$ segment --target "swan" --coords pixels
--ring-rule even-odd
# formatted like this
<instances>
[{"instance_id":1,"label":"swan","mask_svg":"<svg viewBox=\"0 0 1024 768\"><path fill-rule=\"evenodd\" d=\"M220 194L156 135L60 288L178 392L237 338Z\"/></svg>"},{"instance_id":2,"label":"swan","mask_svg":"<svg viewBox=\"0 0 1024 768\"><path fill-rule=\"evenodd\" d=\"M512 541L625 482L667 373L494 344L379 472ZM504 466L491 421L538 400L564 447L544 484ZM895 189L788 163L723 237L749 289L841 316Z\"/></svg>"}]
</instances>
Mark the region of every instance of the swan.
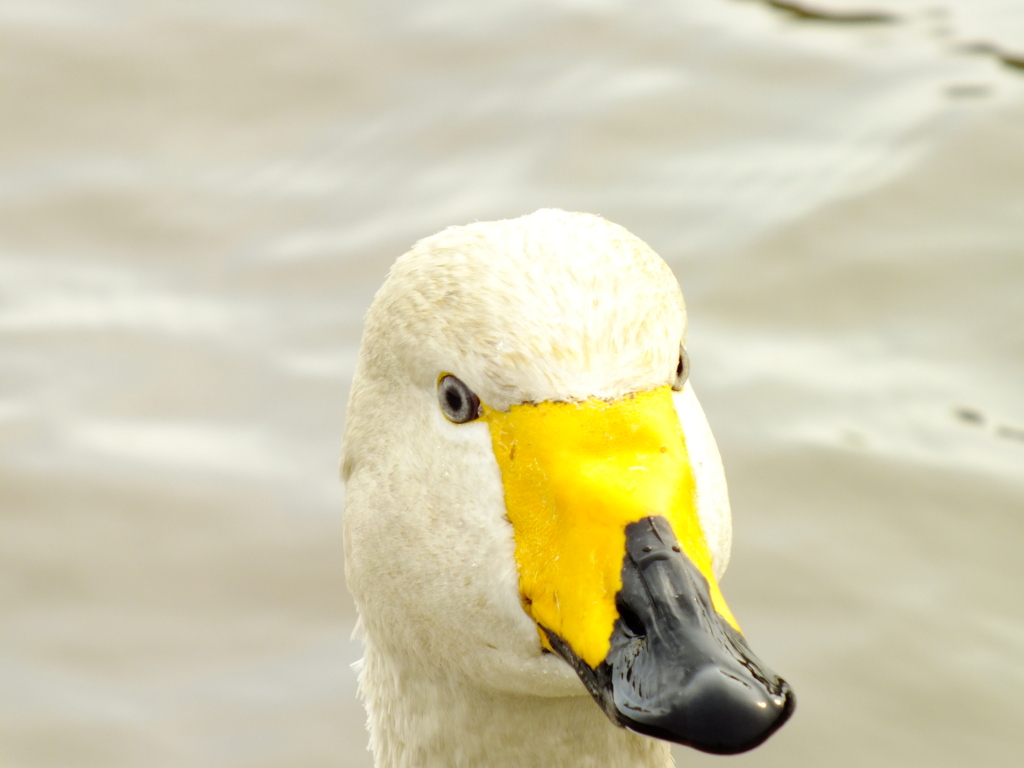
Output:
<instances>
[{"instance_id":1,"label":"swan","mask_svg":"<svg viewBox=\"0 0 1024 768\"><path fill-rule=\"evenodd\" d=\"M346 580L357 606L365 656L356 666L368 718L369 747L378 768L585 766L659 768L672 765L669 741L724 755L756 747L787 720L796 702L789 686L751 653L717 585L730 556L731 516L719 451L687 377L686 312L679 285L667 265L640 238L598 216L547 209L520 218L451 228L422 240L396 261L369 308L348 404L340 470L345 486L344 543Z\"/></svg>"}]
</instances>

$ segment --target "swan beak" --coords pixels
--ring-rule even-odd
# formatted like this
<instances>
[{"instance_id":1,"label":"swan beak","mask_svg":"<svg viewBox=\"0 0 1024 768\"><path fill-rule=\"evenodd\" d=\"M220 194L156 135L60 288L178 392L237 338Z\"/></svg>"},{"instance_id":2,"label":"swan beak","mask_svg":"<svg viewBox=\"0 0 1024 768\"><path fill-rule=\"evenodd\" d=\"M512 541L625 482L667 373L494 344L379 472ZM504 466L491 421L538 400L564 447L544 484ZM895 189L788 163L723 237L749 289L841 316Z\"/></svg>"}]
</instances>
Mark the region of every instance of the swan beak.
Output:
<instances>
[{"instance_id":1,"label":"swan beak","mask_svg":"<svg viewBox=\"0 0 1024 768\"><path fill-rule=\"evenodd\" d=\"M522 605L537 624L542 646L558 654L573 667L599 705L616 724L644 734L721 754L740 753L761 744L790 717L796 701L787 684L759 661L749 649L713 575L711 555L697 515L693 475L671 388L666 386L615 401L549 402L514 405L506 413L484 408L504 486L506 510L514 532Z\"/></svg>"}]
</instances>

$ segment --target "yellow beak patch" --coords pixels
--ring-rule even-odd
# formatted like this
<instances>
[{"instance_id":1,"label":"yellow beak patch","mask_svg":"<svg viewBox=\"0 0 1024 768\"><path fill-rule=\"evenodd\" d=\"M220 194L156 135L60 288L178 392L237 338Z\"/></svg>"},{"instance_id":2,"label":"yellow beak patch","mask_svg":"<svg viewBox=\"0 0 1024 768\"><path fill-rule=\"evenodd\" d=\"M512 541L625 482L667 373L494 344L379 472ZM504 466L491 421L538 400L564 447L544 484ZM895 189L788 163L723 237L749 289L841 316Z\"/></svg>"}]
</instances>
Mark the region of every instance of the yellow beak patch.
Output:
<instances>
[{"instance_id":1,"label":"yellow beak patch","mask_svg":"<svg viewBox=\"0 0 1024 768\"><path fill-rule=\"evenodd\" d=\"M504 485L506 509L514 531L521 598L525 609L537 624L543 646L551 649L542 627L557 634L593 669L606 658L618 613L614 599L622 587L621 575L626 549L626 526L647 516L662 515L669 521L683 551L707 579L715 610L734 627L739 630L714 578L708 546L697 515L693 478L685 440L673 403L671 387L666 386L610 402L594 399L583 402L518 404L503 413L484 407Z\"/></svg>"}]
</instances>

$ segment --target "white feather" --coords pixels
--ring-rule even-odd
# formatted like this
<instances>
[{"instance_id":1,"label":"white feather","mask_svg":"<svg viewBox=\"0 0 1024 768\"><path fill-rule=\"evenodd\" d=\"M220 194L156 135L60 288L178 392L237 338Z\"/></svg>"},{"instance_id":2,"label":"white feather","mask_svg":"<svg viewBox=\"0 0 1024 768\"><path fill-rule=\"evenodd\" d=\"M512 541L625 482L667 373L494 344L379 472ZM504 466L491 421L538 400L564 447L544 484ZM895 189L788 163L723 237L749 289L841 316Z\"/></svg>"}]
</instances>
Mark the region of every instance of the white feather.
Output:
<instances>
[{"instance_id":1,"label":"white feather","mask_svg":"<svg viewBox=\"0 0 1024 768\"><path fill-rule=\"evenodd\" d=\"M518 219L450 228L417 244L396 262L369 311L349 404L342 465L346 489L345 538L346 576L360 612L366 653L359 684L368 711L371 749L380 768L444 766L603 766L671 766L668 745L615 727L593 702L568 664L541 650L536 627L520 606L512 529L506 518L501 478L486 423L451 424L438 410L436 384L440 372L457 374L489 406L503 411L516 402L617 397L671 383L687 327L682 294L669 268L647 245L619 226L592 215L543 210ZM695 473L699 513L719 577L727 564L731 532L727 492L717 448L693 391L688 386L674 398Z\"/></svg>"}]
</instances>

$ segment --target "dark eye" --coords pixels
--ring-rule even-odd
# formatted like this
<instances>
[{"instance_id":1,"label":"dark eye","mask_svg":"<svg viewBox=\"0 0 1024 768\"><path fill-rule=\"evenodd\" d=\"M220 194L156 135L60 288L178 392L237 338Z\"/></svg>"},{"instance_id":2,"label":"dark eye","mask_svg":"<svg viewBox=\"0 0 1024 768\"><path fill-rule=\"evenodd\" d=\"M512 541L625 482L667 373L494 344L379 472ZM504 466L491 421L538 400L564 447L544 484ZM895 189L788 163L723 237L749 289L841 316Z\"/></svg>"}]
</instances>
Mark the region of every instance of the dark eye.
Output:
<instances>
[{"instance_id":1,"label":"dark eye","mask_svg":"<svg viewBox=\"0 0 1024 768\"><path fill-rule=\"evenodd\" d=\"M690 365L688 356L685 349L681 345L679 359L672 388L676 391L682 390L688 378Z\"/></svg>"},{"instance_id":2,"label":"dark eye","mask_svg":"<svg viewBox=\"0 0 1024 768\"><path fill-rule=\"evenodd\" d=\"M477 419L481 414L480 399L470 390L468 386L455 376L448 374L443 376L438 383L438 395L440 407L446 418L455 423L465 423Z\"/></svg>"}]
</instances>

